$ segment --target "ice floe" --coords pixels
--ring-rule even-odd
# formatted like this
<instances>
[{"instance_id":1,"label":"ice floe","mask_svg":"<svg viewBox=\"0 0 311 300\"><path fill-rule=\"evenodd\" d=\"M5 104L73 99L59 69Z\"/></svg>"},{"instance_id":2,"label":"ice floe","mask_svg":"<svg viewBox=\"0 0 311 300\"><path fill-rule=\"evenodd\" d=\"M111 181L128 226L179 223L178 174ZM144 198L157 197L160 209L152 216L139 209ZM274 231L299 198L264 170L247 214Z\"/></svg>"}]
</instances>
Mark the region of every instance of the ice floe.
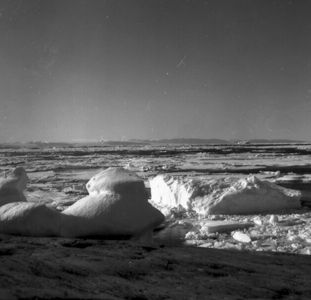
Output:
<instances>
[{"instance_id":1,"label":"ice floe","mask_svg":"<svg viewBox=\"0 0 311 300\"><path fill-rule=\"evenodd\" d=\"M301 192L284 188L265 180L261 181L255 176L250 176L239 180L233 183L225 180L217 181L213 180L201 181L196 181L192 179L175 177L166 175L158 175L150 180L150 184L152 200L157 206L162 207L163 211L181 206L188 211L194 211L198 214L202 215L217 214L246 214L267 212L288 209L301 208Z\"/></svg>"}]
</instances>

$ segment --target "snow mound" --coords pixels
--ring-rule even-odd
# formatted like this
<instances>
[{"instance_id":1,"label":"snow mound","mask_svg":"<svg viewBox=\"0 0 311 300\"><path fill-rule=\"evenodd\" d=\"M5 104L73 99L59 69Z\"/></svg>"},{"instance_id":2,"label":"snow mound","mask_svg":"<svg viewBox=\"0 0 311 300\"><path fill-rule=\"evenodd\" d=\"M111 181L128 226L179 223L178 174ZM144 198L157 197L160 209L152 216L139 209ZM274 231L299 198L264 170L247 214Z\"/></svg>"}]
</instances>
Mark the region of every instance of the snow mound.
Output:
<instances>
[{"instance_id":1,"label":"snow mound","mask_svg":"<svg viewBox=\"0 0 311 300\"><path fill-rule=\"evenodd\" d=\"M27 202L26 198L23 193L23 190L25 190L29 179L26 172L24 168L20 167L17 167L11 170L3 172L0 176L0 206L10 203L15 202Z\"/></svg>"},{"instance_id":2,"label":"snow mound","mask_svg":"<svg viewBox=\"0 0 311 300\"><path fill-rule=\"evenodd\" d=\"M152 236L152 230L164 221L164 217L162 213L151 205L148 201L148 195L143 180L135 173L123 168L108 168L91 178L86 185L90 195L84 197L62 212L62 214L71 217L71 222L65 225L60 234L66 237L101 236L130 236L140 238L145 235Z\"/></svg>"},{"instance_id":3,"label":"snow mound","mask_svg":"<svg viewBox=\"0 0 311 300\"><path fill-rule=\"evenodd\" d=\"M187 211L193 211L200 215L219 214L250 214L289 209L294 209L301 208L301 193L298 191L287 189L276 185L267 181L262 181L252 175L234 182L227 179L221 180L195 180L187 178L177 178L173 176L163 175L159 175L149 180L150 184L152 202L156 204L162 211L178 207L182 207Z\"/></svg>"}]
</instances>

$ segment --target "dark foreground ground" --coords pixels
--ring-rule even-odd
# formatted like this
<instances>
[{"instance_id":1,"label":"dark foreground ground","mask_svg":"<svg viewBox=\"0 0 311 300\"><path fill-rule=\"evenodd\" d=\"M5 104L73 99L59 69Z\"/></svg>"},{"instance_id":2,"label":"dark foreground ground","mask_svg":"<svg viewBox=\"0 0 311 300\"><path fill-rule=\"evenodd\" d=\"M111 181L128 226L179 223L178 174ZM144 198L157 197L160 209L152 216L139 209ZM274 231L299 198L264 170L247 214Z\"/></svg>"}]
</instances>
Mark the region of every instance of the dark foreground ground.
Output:
<instances>
[{"instance_id":1,"label":"dark foreground ground","mask_svg":"<svg viewBox=\"0 0 311 300\"><path fill-rule=\"evenodd\" d=\"M137 300L152 299L156 300L171 299L311 299L311 256L280 253L229 251L205 248L183 247L171 247L160 245L153 245L135 244L128 241L115 241L49 238L34 238L0 235L0 299L7 299L119 299L128 299Z\"/></svg>"}]
</instances>

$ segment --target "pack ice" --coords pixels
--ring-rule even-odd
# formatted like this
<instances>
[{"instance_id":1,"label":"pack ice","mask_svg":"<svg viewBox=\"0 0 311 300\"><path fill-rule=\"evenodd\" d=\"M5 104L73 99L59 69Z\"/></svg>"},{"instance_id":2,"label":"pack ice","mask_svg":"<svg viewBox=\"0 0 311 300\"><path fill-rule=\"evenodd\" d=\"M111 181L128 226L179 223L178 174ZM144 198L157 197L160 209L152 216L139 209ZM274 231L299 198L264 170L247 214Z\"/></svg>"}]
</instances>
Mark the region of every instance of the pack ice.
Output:
<instances>
[{"instance_id":1,"label":"pack ice","mask_svg":"<svg viewBox=\"0 0 311 300\"><path fill-rule=\"evenodd\" d=\"M234 182L226 179L220 180L196 180L189 178L180 178L168 175L159 175L149 179L151 191L152 202L164 213L173 208L182 208L189 212L193 211L201 215L218 214L252 214L283 210L286 209L294 209L301 208L301 192L284 188L265 180L261 181L257 177L252 175Z\"/></svg>"}]
</instances>

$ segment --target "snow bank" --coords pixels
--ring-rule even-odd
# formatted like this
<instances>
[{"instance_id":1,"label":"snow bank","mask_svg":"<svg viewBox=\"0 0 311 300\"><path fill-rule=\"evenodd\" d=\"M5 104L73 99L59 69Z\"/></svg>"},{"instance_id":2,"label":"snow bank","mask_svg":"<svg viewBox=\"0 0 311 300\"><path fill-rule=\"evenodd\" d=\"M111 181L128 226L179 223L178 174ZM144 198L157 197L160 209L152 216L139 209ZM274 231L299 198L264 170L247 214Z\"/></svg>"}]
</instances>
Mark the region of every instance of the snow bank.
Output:
<instances>
[{"instance_id":1,"label":"snow bank","mask_svg":"<svg viewBox=\"0 0 311 300\"><path fill-rule=\"evenodd\" d=\"M262 181L253 175L234 182L227 180L195 180L187 178L177 178L173 176L163 175L159 175L150 179L151 197L153 202L164 211L178 207L182 207L188 211L193 211L201 215L216 214L250 214L289 209L294 209L301 208L301 192L284 188L266 181Z\"/></svg>"}]
</instances>

